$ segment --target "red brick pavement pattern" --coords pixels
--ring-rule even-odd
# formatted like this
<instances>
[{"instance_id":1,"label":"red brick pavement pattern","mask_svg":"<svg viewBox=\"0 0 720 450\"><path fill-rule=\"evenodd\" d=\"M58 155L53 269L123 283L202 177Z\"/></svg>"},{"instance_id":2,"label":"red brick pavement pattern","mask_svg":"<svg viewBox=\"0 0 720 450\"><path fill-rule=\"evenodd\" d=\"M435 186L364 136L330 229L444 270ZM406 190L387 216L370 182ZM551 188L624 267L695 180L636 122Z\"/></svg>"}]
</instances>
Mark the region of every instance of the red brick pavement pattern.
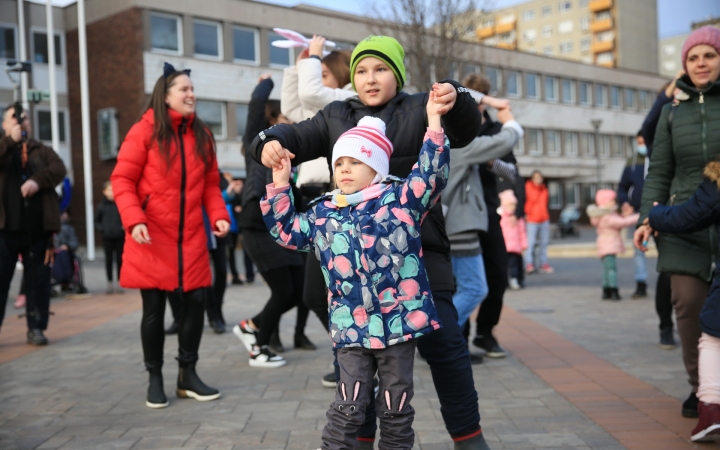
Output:
<instances>
[{"instance_id":1,"label":"red brick pavement pattern","mask_svg":"<svg viewBox=\"0 0 720 450\"><path fill-rule=\"evenodd\" d=\"M510 352L552 388L565 397L585 415L603 428L629 450L678 450L700 448L689 441L690 432L696 423L696 419L687 419L680 416L681 401L630 375L559 335L506 306L498 331L499 339Z\"/></svg>"},{"instance_id":2,"label":"red brick pavement pattern","mask_svg":"<svg viewBox=\"0 0 720 450\"><path fill-rule=\"evenodd\" d=\"M119 295L91 295L87 297L52 303L50 309L55 314L50 316L48 329L45 333L51 344L84 332L131 312L141 309L141 297L135 292ZM27 330L25 317L19 319L15 313L5 317L0 335L0 364L8 362L41 348L32 346L26 343L26 334Z\"/></svg>"}]
</instances>

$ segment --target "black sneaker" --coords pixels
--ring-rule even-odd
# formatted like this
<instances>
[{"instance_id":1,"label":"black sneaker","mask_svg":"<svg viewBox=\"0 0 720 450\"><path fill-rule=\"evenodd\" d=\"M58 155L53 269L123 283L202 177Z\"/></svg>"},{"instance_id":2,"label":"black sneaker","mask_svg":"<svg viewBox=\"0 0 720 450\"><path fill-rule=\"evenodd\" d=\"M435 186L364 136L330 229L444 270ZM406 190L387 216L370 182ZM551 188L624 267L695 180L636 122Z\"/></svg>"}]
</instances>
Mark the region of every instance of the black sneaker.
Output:
<instances>
[{"instance_id":1,"label":"black sneaker","mask_svg":"<svg viewBox=\"0 0 720 450\"><path fill-rule=\"evenodd\" d=\"M699 399L694 391L683 403L681 413L683 417L690 418L698 418L699 414L698 413L698 407Z\"/></svg>"},{"instance_id":2,"label":"black sneaker","mask_svg":"<svg viewBox=\"0 0 720 450\"><path fill-rule=\"evenodd\" d=\"M28 330L27 335L27 343L33 345L37 346L48 345L48 339L43 335L43 330L37 329Z\"/></svg>"},{"instance_id":3,"label":"black sneaker","mask_svg":"<svg viewBox=\"0 0 720 450\"><path fill-rule=\"evenodd\" d=\"M237 325L233 327L233 332L244 345L248 352L252 352L252 348L256 343L256 331L251 328L249 324L248 320L243 320Z\"/></svg>"},{"instance_id":4,"label":"black sneaker","mask_svg":"<svg viewBox=\"0 0 720 450\"><path fill-rule=\"evenodd\" d=\"M210 326L216 334L222 334L226 332L226 329L225 324L219 321L210 321Z\"/></svg>"},{"instance_id":5,"label":"black sneaker","mask_svg":"<svg viewBox=\"0 0 720 450\"><path fill-rule=\"evenodd\" d=\"M280 356L273 353L267 345L263 345L261 348L255 345L250 353L249 364L251 367L272 368L280 367L286 364L286 360Z\"/></svg>"},{"instance_id":6,"label":"black sneaker","mask_svg":"<svg viewBox=\"0 0 720 450\"><path fill-rule=\"evenodd\" d=\"M673 328L669 327L660 330L660 340L659 344L660 348L668 350L673 350L676 346L676 341L675 343Z\"/></svg>"},{"instance_id":7,"label":"black sneaker","mask_svg":"<svg viewBox=\"0 0 720 450\"><path fill-rule=\"evenodd\" d=\"M486 351L485 356L491 358L503 358L506 356L506 352L500 347L496 339L490 334L485 336L481 335L477 335L473 341L473 345L482 349Z\"/></svg>"},{"instance_id":8,"label":"black sneaker","mask_svg":"<svg viewBox=\"0 0 720 450\"><path fill-rule=\"evenodd\" d=\"M336 388L337 386L337 380L334 371L323 376L321 382L324 387L331 388Z\"/></svg>"},{"instance_id":9,"label":"black sneaker","mask_svg":"<svg viewBox=\"0 0 720 450\"><path fill-rule=\"evenodd\" d=\"M483 356L479 354L476 354L470 353L469 356L471 364L471 365L475 365L482 364L483 362Z\"/></svg>"}]
</instances>

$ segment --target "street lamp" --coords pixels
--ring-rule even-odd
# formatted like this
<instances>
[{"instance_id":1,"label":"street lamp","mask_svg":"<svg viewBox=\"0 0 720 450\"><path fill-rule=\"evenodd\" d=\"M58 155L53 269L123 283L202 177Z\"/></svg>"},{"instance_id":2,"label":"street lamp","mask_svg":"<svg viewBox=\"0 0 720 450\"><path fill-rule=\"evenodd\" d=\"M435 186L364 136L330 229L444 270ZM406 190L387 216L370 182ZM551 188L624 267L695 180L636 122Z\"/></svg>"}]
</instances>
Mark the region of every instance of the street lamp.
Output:
<instances>
[{"instance_id":1,"label":"street lamp","mask_svg":"<svg viewBox=\"0 0 720 450\"><path fill-rule=\"evenodd\" d=\"M596 193L601 187L601 168L600 149L598 145L598 133L603 120L600 119L592 119L591 123L594 130L594 142L596 161L596 170L597 182Z\"/></svg>"}]
</instances>

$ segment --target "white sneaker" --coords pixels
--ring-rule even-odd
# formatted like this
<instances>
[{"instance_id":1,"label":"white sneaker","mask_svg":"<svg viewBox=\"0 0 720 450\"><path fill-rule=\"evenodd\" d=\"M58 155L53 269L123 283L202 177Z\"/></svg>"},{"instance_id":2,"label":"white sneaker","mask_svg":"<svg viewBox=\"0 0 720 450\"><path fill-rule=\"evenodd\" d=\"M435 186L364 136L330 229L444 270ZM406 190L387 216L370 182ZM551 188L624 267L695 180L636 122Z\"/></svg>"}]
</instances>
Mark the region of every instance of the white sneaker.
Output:
<instances>
[{"instance_id":1,"label":"white sneaker","mask_svg":"<svg viewBox=\"0 0 720 450\"><path fill-rule=\"evenodd\" d=\"M509 286L511 290L519 290L520 288L520 286L517 279L515 278L510 278L509 281Z\"/></svg>"},{"instance_id":2,"label":"white sneaker","mask_svg":"<svg viewBox=\"0 0 720 450\"><path fill-rule=\"evenodd\" d=\"M252 353L253 347L256 343L256 333L250 326L247 320L243 320L237 325L233 327L233 332L243 344L249 353Z\"/></svg>"},{"instance_id":3,"label":"white sneaker","mask_svg":"<svg viewBox=\"0 0 720 450\"><path fill-rule=\"evenodd\" d=\"M249 364L252 367L275 368L280 367L286 364L286 360L280 356L273 353L267 345L259 347L256 344L251 351L250 355Z\"/></svg>"}]
</instances>

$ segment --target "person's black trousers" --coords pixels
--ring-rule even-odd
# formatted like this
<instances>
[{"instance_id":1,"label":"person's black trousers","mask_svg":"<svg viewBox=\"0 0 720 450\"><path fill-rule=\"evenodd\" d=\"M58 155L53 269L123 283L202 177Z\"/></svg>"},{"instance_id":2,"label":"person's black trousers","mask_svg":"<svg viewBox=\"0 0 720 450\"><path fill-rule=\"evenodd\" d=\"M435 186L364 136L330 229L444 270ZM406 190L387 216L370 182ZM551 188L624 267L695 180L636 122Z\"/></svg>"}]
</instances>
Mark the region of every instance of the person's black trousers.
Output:
<instances>
[{"instance_id":1,"label":"person's black trousers","mask_svg":"<svg viewBox=\"0 0 720 450\"><path fill-rule=\"evenodd\" d=\"M227 266L226 253L227 243L226 238L216 238L216 248L210 250L210 254L213 271L213 286L208 290L207 297L207 315L210 322L218 322L225 324L222 307L224 295L227 285Z\"/></svg>"},{"instance_id":2,"label":"person's black trousers","mask_svg":"<svg viewBox=\"0 0 720 450\"><path fill-rule=\"evenodd\" d=\"M170 294L174 294L174 298L180 304L177 318L178 324L178 340L179 344L178 361L182 364L188 364L195 363L198 359L198 352L203 329L206 289L201 288L182 293L172 293L156 289L141 289L141 294L143 305L143 313L141 323L141 338L146 369L160 368L163 364L163 353L165 336L164 327L165 303Z\"/></svg>"},{"instance_id":3,"label":"person's black trousers","mask_svg":"<svg viewBox=\"0 0 720 450\"><path fill-rule=\"evenodd\" d=\"M673 307L671 297L671 288L670 275L669 273L659 272L658 274L656 287L655 302L656 311L660 320L659 327L661 329L673 328L672 313L673 315Z\"/></svg>"},{"instance_id":4,"label":"person's black trousers","mask_svg":"<svg viewBox=\"0 0 720 450\"><path fill-rule=\"evenodd\" d=\"M238 273L235 252L237 246L238 238L238 233L232 233L232 232L227 235L228 243L227 254L230 271L232 275L233 279L238 278Z\"/></svg>"},{"instance_id":5,"label":"person's black trousers","mask_svg":"<svg viewBox=\"0 0 720 450\"><path fill-rule=\"evenodd\" d=\"M309 313L308 309L302 304L302 299L305 265L301 266L287 266L269 270L261 273L271 290L271 296L262 311L251 319L259 329L256 343L260 346L268 345L273 332L277 330L282 314L297 306L297 315L295 335L299 336L303 334Z\"/></svg>"},{"instance_id":6,"label":"person's black trousers","mask_svg":"<svg viewBox=\"0 0 720 450\"><path fill-rule=\"evenodd\" d=\"M503 303L504 294L507 286L508 262L508 257L500 224L500 217L495 211L488 211L488 233L480 233L480 239L488 286L488 295L481 304L476 321L476 335L488 335L499 322Z\"/></svg>"},{"instance_id":7,"label":"person's black trousers","mask_svg":"<svg viewBox=\"0 0 720 450\"><path fill-rule=\"evenodd\" d=\"M329 317L327 293L327 289L321 268L320 263L312 252L309 252L306 259L304 283L303 298L303 303L309 310L313 311L329 333Z\"/></svg>"},{"instance_id":8,"label":"person's black trousers","mask_svg":"<svg viewBox=\"0 0 720 450\"><path fill-rule=\"evenodd\" d=\"M125 237L117 238L108 238L103 236L103 244L105 256L105 261L107 281L112 283L113 279L113 262L114 260L117 268L117 280L119 281L122 262L122 257L125 239Z\"/></svg>"},{"instance_id":9,"label":"person's black trousers","mask_svg":"<svg viewBox=\"0 0 720 450\"><path fill-rule=\"evenodd\" d=\"M521 254L515 253L508 253L508 265L509 277L517 279L518 283L522 286L524 282L524 277L523 258Z\"/></svg>"},{"instance_id":10,"label":"person's black trousers","mask_svg":"<svg viewBox=\"0 0 720 450\"><path fill-rule=\"evenodd\" d=\"M245 268L246 282L250 283L254 282L255 274L255 270L254 263L251 258L248 251L245 250L245 247L243 243L243 260ZM242 243L243 238L242 234L239 234L238 237Z\"/></svg>"},{"instance_id":11,"label":"person's black trousers","mask_svg":"<svg viewBox=\"0 0 720 450\"><path fill-rule=\"evenodd\" d=\"M29 330L35 329L46 330L48 325L50 297L50 285L51 269L44 262L49 237L43 235L33 236L25 232L10 232L0 231L0 326L2 325L11 282L15 271L18 255L22 255L24 268L23 272L26 294L26 322Z\"/></svg>"}]
</instances>

